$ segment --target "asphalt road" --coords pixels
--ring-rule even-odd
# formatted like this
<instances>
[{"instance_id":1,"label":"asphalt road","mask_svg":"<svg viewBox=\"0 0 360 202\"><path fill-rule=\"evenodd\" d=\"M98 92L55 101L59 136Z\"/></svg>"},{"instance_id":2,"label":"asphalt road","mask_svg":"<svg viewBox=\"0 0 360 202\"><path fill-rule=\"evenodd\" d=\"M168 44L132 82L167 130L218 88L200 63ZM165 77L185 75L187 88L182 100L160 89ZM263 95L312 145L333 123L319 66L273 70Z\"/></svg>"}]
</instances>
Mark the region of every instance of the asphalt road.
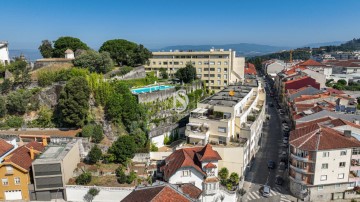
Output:
<instances>
[{"instance_id":1,"label":"asphalt road","mask_svg":"<svg viewBox=\"0 0 360 202\"><path fill-rule=\"evenodd\" d=\"M279 171L279 163L282 156L282 151L287 151L287 147L284 147L283 140L282 128L281 127L282 121L278 113L275 102L269 95L267 95L267 104L270 102L274 103L274 107L268 107L268 114L270 115L270 119L264 123L262 139L261 140L261 146L257 154L253 163L250 171L246 177L245 176L245 181L252 183L247 191L247 201L260 202L266 201L277 202L287 202L295 200L289 195L287 179L287 168L284 172ZM271 190L270 197L266 198L262 197L260 190L265 184L270 186ZM281 186L275 184L275 179L276 175L280 175L285 179L285 183ZM274 170L269 170L267 164L269 160L276 162L276 166ZM266 88L267 94L268 94L269 88Z\"/></svg>"}]
</instances>

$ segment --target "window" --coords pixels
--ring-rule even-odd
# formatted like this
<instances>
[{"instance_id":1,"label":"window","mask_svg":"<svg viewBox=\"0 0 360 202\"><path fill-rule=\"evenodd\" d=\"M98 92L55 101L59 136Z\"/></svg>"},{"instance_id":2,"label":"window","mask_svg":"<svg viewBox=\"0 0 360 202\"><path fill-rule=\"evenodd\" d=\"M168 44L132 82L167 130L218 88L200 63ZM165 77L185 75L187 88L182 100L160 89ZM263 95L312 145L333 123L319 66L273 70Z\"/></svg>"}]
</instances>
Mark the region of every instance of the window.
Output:
<instances>
[{"instance_id":1,"label":"window","mask_svg":"<svg viewBox=\"0 0 360 202\"><path fill-rule=\"evenodd\" d=\"M214 84L214 80L210 80L211 84Z\"/></svg>"},{"instance_id":2,"label":"window","mask_svg":"<svg viewBox=\"0 0 360 202\"><path fill-rule=\"evenodd\" d=\"M168 62L163 62L163 65L168 65Z\"/></svg>"},{"instance_id":3,"label":"window","mask_svg":"<svg viewBox=\"0 0 360 202\"><path fill-rule=\"evenodd\" d=\"M224 72L226 73L227 72L227 68L224 68Z\"/></svg>"},{"instance_id":4,"label":"window","mask_svg":"<svg viewBox=\"0 0 360 202\"><path fill-rule=\"evenodd\" d=\"M328 169L328 165L329 164L326 163L322 164L322 169Z\"/></svg>"},{"instance_id":5,"label":"window","mask_svg":"<svg viewBox=\"0 0 360 202\"><path fill-rule=\"evenodd\" d=\"M225 65L229 64L227 63L229 62L224 62Z\"/></svg>"},{"instance_id":6,"label":"window","mask_svg":"<svg viewBox=\"0 0 360 202\"><path fill-rule=\"evenodd\" d=\"M11 171L9 172L13 171L13 167L11 166L6 166L6 171Z\"/></svg>"},{"instance_id":7,"label":"window","mask_svg":"<svg viewBox=\"0 0 360 202\"><path fill-rule=\"evenodd\" d=\"M172 62L169 62L170 65L172 65Z\"/></svg>"},{"instance_id":8,"label":"window","mask_svg":"<svg viewBox=\"0 0 360 202\"><path fill-rule=\"evenodd\" d=\"M226 144L226 137L219 137L219 144Z\"/></svg>"},{"instance_id":9,"label":"window","mask_svg":"<svg viewBox=\"0 0 360 202\"><path fill-rule=\"evenodd\" d=\"M215 77L215 74L210 74L210 77Z\"/></svg>"},{"instance_id":10,"label":"window","mask_svg":"<svg viewBox=\"0 0 360 202\"><path fill-rule=\"evenodd\" d=\"M190 176L190 171L188 170L183 170L182 172L182 176L185 177Z\"/></svg>"},{"instance_id":11,"label":"window","mask_svg":"<svg viewBox=\"0 0 360 202\"><path fill-rule=\"evenodd\" d=\"M153 65L156 65L156 62L153 62Z\"/></svg>"},{"instance_id":12,"label":"window","mask_svg":"<svg viewBox=\"0 0 360 202\"><path fill-rule=\"evenodd\" d=\"M224 74L224 79L227 79L227 74Z\"/></svg>"},{"instance_id":13,"label":"window","mask_svg":"<svg viewBox=\"0 0 360 202\"><path fill-rule=\"evenodd\" d=\"M217 82L218 85L221 85L221 81L219 79Z\"/></svg>"},{"instance_id":14,"label":"window","mask_svg":"<svg viewBox=\"0 0 360 202\"><path fill-rule=\"evenodd\" d=\"M329 157L329 152L323 152L323 157Z\"/></svg>"},{"instance_id":15,"label":"window","mask_svg":"<svg viewBox=\"0 0 360 202\"><path fill-rule=\"evenodd\" d=\"M219 65L221 65L221 62L219 61L216 63Z\"/></svg>"},{"instance_id":16,"label":"window","mask_svg":"<svg viewBox=\"0 0 360 202\"><path fill-rule=\"evenodd\" d=\"M203 76L201 74L197 74L197 78L201 78Z\"/></svg>"},{"instance_id":17,"label":"window","mask_svg":"<svg viewBox=\"0 0 360 202\"><path fill-rule=\"evenodd\" d=\"M221 68L217 68L217 72L221 72Z\"/></svg>"},{"instance_id":18,"label":"window","mask_svg":"<svg viewBox=\"0 0 360 202\"><path fill-rule=\"evenodd\" d=\"M347 162L340 162L339 165L340 168L345 167L346 163Z\"/></svg>"},{"instance_id":19,"label":"window","mask_svg":"<svg viewBox=\"0 0 360 202\"><path fill-rule=\"evenodd\" d=\"M180 62L180 65L183 65L183 62Z\"/></svg>"},{"instance_id":20,"label":"window","mask_svg":"<svg viewBox=\"0 0 360 202\"><path fill-rule=\"evenodd\" d=\"M225 79L224 81L224 85L227 85L227 81Z\"/></svg>"},{"instance_id":21,"label":"window","mask_svg":"<svg viewBox=\"0 0 360 202\"><path fill-rule=\"evenodd\" d=\"M318 190L323 190L324 187L322 186L318 186Z\"/></svg>"},{"instance_id":22,"label":"window","mask_svg":"<svg viewBox=\"0 0 360 202\"><path fill-rule=\"evenodd\" d=\"M210 61L210 65L215 65L215 62L214 61Z\"/></svg>"},{"instance_id":23,"label":"window","mask_svg":"<svg viewBox=\"0 0 360 202\"><path fill-rule=\"evenodd\" d=\"M347 152L345 151L341 151L340 155L343 156L345 156Z\"/></svg>"},{"instance_id":24,"label":"window","mask_svg":"<svg viewBox=\"0 0 360 202\"><path fill-rule=\"evenodd\" d=\"M224 127L218 127L218 132L226 133L226 128Z\"/></svg>"},{"instance_id":25,"label":"window","mask_svg":"<svg viewBox=\"0 0 360 202\"><path fill-rule=\"evenodd\" d=\"M359 155L360 153L360 148L353 148L352 153L352 155Z\"/></svg>"},{"instance_id":26,"label":"window","mask_svg":"<svg viewBox=\"0 0 360 202\"><path fill-rule=\"evenodd\" d=\"M15 185L19 185L20 183L20 178L19 177L15 177L14 180Z\"/></svg>"},{"instance_id":27,"label":"window","mask_svg":"<svg viewBox=\"0 0 360 202\"><path fill-rule=\"evenodd\" d=\"M210 71L215 71L215 68L210 68Z\"/></svg>"},{"instance_id":28,"label":"window","mask_svg":"<svg viewBox=\"0 0 360 202\"><path fill-rule=\"evenodd\" d=\"M338 173L338 179L344 179L344 173L340 173L339 175Z\"/></svg>"},{"instance_id":29,"label":"window","mask_svg":"<svg viewBox=\"0 0 360 202\"><path fill-rule=\"evenodd\" d=\"M159 65L161 65L161 62L158 62Z\"/></svg>"},{"instance_id":30,"label":"window","mask_svg":"<svg viewBox=\"0 0 360 202\"><path fill-rule=\"evenodd\" d=\"M320 181L321 180L322 181L326 181L327 179L327 175L321 175Z\"/></svg>"},{"instance_id":31,"label":"window","mask_svg":"<svg viewBox=\"0 0 360 202\"><path fill-rule=\"evenodd\" d=\"M204 71L209 71L209 68L204 68Z\"/></svg>"},{"instance_id":32,"label":"window","mask_svg":"<svg viewBox=\"0 0 360 202\"><path fill-rule=\"evenodd\" d=\"M219 79L221 79L221 74L218 74L217 77Z\"/></svg>"},{"instance_id":33,"label":"window","mask_svg":"<svg viewBox=\"0 0 360 202\"><path fill-rule=\"evenodd\" d=\"M3 178L2 180L2 184L3 186L7 186L8 184L8 179L7 178Z\"/></svg>"},{"instance_id":34,"label":"window","mask_svg":"<svg viewBox=\"0 0 360 202\"><path fill-rule=\"evenodd\" d=\"M356 186L356 183L355 182L351 182L350 184L349 182L348 188L352 188Z\"/></svg>"},{"instance_id":35,"label":"window","mask_svg":"<svg viewBox=\"0 0 360 202\"><path fill-rule=\"evenodd\" d=\"M202 72L202 68L198 68L198 73L201 73Z\"/></svg>"},{"instance_id":36,"label":"window","mask_svg":"<svg viewBox=\"0 0 360 202\"><path fill-rule=\"evenodd\" d=\"M341 184L335 184L335 189L336 189L341 187Z\"/></svg>"},{"instance_id":37,"label":"window","mask_svg":"<svg viewBox=\"0 0 360 202\"><path fill-rule=\"evenodd\" d=\"M202 62L198 62L198 65L202 65Z\"/></svg>"},{"instance_id":38,"label":"window","mask_svg":"<svg viewBox=\"0 0 360 202\"><path fill-rule=\"evenodd\" d=\"M195 62L192 62L192 65L195 65Z\"/></svg>"},{"instance_id":39,"label":"window","mask_svg":"<svg viewBox=\"0 0 360 202\"><path fill-rule=\"evenodd\" d=\"M179 62L174 62L174 65L179 65Z\"/></svg>"}]
</instances>

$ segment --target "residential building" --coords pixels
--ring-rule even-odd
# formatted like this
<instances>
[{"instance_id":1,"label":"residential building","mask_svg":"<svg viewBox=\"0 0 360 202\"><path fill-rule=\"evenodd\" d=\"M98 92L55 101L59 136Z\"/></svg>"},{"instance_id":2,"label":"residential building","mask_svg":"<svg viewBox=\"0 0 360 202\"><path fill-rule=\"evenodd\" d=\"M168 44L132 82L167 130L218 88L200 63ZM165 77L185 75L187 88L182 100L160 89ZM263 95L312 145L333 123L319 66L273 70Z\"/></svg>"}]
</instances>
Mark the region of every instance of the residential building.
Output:
<instances>
[{"instance_id":1,"label":"residential building","mask_svg":"<svg viewBox=\"0 0 360 202\"><path fill-rule=\"evenodd\" d=\"M162 201L171 202L189 202L196 201L201 194L201 190L200 190L191 184L187 184L182 187L182 186L173 185L164 183L159 183L161 184L147 187L138 187L120 202L164 202Z\"/></svg>"},{"instance_id":2,"label":"residential building","mask_svg":"<svg viewBox=\"0 0 360 202\"><path fill-rule=\"evenodd\" d=\"M279 73L295 65L300 62L300 61L286 62L282 60L274 59L270 60L269 60L262 63L265 74L269 76L270 78L274 79L278 73Z\"/></svg>"},{"instance_id":3,"label":"residential building","mask_svg":"<svg viewBox=\"0 0 360 202\"><path fill-rule=\"evenodd\" d=\"M10 64L10 59L9 55L8 42L4 41L0 41L0 63L4 65Z\"/></svg>"},{"instance_id":4,"label":"residential building","mask_svg":"<svg viewBox=\"0 0 360 202\"><path fill-rule=\"evenodd\" d=\"M245 64L244 75L257 75L257 73L255 65L251 63L247 63Z\"/></svg>"},{"instance_id":5,"label":"residential building","mask_svg":"<svg viewBox=\"0 0 360 202\"><path fill-rule=\"evenodd\" d=\"M236 193L229 194L221 189L220 181L218 177L218 173L219 169L218 161L222 159L218 153L214 150L210 144L208 144L202 147L197 147L183 148L175 151L169 156L163 162L160 167L160 171L163 175L163 180L171 184L179 184L190 183L194 185L202 191L201 201L215 201L221 195L225 195L225 201L236 201Z\"/></svg>"},{"instance_id":6,"label":"residential building","mask_svg":"<svg viewBox=\"0 0 360 202\"><path fill-rule=\"evenodd\" d=\"M359 154L360 148L360 142L355 138L351 136L351 131L340 132L334 128L334 120L329 123L324 124L316 123L295 130L290 133L289 145L290 161L289 169L290 187L290 191L299 198L309 201L328 201L338 199L348 199L348 191L357 185L360 167L356 163L360 158Z\"/></svg>"},{"instance_id":7,"label":"residential building","mask_svg":"<svg viewBox=\"0 0 360 202\"><path fill-rule=\"evenodd\" d=\"M185 67L187 63L192 64L196 69L197 77L206 82L206 84L209 88L217 91L233 83L240 82L244 77L245 57L236 57L236 53L230 49L227 51L223 49L212 49L209 51L180 51L158 52L152 52L153 57L149 59L149 64L145 68L146 72L153 71L159 72L160 68L165 68L171 77L181 68Z\"/></svg>"},{"instance_id":8,"label":"residential building","mask_svg":"<svg viewBox=\"0 0 360 202\"><path fill-rule=\"evenodd\" d=\"M36 155L37 155L44 150L44 145L40 143L34 141L22 146L18 147L5 157L3 161L0 165L0 176L1 180L0 191L0 200L30 200L29 191L28 186L32 183L30 182L32 169L31 164L35 159Z\"/></svg>"},{"instance_id":9,"label":"residential building","mask_svg":"<svg viewBox=\"0 0 360 202\"><path fill-rule=\"evenodd\" d=\"M49 201L52 199L66 199L65 186L69 179L73 176L73 172L77 166L78 163L80 163L80 151L81 139L69 138L52 138L50 143L47 146L43 153L37 157L37 158L32 164L33 175L32 176L34 183L30 187L31 200L45 201Z\"/></svg>"},{"instance_id":10,"label":"residential building","mask_svg":"<svg viewBox=\"0 0 360 202\"><path fill-rule=\"evenodd\" d=\"M337 61L336 63L332 63L333 69L334 74L349 74L356 73L360 72L360 60L347 60L343 61Z\"/></svg>"},{"instance_id":11,"label":"residential building","mask_svg":"<svg viewBox=\"0 0 360 202\"><path fill-rule=\"evenodd\" d=\"M186 128L185 133L188 143L194 145L204 145L208 143L212 144L214 149L219 153L223 160L218 161L220 168L227 167L230 172L237 172L239 176L243 176L247 169L252 158L254 157L260 146L261 133L264 120L265 120L265 93L261 83L252 77L252 80L248 77L242 84L229 86L217 93L197 103L197 108L190 113L189 122Z\"/></svg>"}]
</instances>

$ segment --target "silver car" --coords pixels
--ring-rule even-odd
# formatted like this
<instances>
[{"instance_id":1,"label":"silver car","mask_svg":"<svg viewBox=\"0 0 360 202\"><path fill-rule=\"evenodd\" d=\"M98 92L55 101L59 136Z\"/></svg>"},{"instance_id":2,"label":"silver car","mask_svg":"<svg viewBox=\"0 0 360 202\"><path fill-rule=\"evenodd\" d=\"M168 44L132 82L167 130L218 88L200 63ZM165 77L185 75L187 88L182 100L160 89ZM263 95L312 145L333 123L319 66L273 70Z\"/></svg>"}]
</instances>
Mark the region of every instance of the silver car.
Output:
<instances>
[{"instance_id":1,"label":"silver car","mask_svg":"<svg viewBox=\"0 0 360 202\"><path fill-rule=\"evenodd\" d=\"M266 185L264 185L262 195L264 197L269 197L270 195L270 190L271 192L270 186Z\"/></svg>"}]
</instances>

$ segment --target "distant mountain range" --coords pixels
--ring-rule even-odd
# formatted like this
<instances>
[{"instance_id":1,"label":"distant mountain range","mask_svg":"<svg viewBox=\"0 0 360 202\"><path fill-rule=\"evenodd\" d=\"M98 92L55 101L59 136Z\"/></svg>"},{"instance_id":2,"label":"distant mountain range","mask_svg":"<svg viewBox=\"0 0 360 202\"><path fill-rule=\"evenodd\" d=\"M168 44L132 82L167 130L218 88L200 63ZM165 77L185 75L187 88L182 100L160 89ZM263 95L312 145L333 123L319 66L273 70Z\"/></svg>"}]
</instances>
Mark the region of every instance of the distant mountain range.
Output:
<instances>
[{"instance_id":1,"label":"distant mountain range","mask_svg":"<svg viewBox=\"0 0 360 202\"><path fill-rule=\"evenodd\" d=\"M284 50L287 50L291 48L289 47L282 47L266 45L247 43L237 43L239 44L235 44L213 45L181 45L169 46L159 49L155 50L158 51L182 50L185 51L189 50L198 51L207 51L211 49L211 48L228 50L229 49L236 51L237 55L244 56L254 56L267 54Z\"/></svg>"}]
</instances>

